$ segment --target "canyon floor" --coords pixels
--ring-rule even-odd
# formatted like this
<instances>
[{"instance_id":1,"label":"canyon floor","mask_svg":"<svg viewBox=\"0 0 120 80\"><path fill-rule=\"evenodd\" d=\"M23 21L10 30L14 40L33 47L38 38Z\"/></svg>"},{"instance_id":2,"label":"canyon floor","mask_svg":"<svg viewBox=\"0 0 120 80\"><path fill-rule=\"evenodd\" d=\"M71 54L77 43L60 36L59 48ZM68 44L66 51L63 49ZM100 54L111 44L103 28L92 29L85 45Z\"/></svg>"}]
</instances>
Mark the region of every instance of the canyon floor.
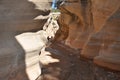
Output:
<instances>
[{"instance_id":1,"label":"canyon floor","mask_svg":"<svg viewBox=\"0 0 120 80\"><path fill-rule=\"evenodd\" d=\"M46 48L46 51L45 52L41 54L42 71L42 75L36 80L120 80L120 72L115 72L107 70L97 66L98 65L93 64L93 62L91 61L89 61L83 58L79 55L81 50L76 50L72 49L67 46L64 45L60 43L56 43L52 45L51 46L51 47Z\"/></svg>"}]
</instances>

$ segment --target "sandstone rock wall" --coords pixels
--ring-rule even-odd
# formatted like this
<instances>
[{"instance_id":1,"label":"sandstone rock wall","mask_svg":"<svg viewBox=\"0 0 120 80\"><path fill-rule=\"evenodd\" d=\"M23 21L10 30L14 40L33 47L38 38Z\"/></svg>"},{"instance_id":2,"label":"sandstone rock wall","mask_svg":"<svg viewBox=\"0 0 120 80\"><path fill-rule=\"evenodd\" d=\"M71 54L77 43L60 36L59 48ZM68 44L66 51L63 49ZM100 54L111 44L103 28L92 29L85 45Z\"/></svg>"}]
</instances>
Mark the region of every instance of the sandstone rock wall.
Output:
<instances>
[{"instance_id":1,"label":"sandstone rock wall","mask_svg":"<svg viewBox=\"0 0 120 80\"><path fill-rule=\"evenodd\" d=\"M66 31L64 29L64 33L66 32L67 33L67 31L69 35L67 36L67 34L65 34L67 37L66 41L65 42L66 44L73 48L78 48L76 49L82 48L88 38L88 37L92 30L92 19L90 9L91 11L91 6L90 1L86 1L86 0L85 1L69 2L69 1L64 4L61 6L60 7L61 11L61 15L60 20L61 25L63 25L63 28L67 26L68 27Z\"/></svg>"},{"instance_id":2,"label":"sandstone rock wall","mask_svg":"<svg viewBox=\"0 0 120 80\"><path fill-rule=\"evenodd\" d=\"M102 41L103 44L99 52L99 55L94 58L94 62L98 65L114 70L116 70L120 71L120 27L119 29L120 23L120 6L111 17L110 15L110 18L108 19L103 27L104 34L102 39L103 43Z\"/></svg>"},{"instance_id":3,"label":"sandstone rock wall","mask_svg":"<svg viewBox=\"0 0 120 80\"><path fill-rule=\"evenodd\" d=\"M0 80L35 80L35 79L41 72L39 63L39 59L38 57L39 53L33 52L35 53L27 53L24 51L22 47L15 38L16 35L18 35L23 32L30 31L36 31L42 29L42 27L46 20L40 20L40 19L35 20L36 17L40 15L46 15L49 13L50 5L49 1L47 0L0 0ZM35 75L30 79L30 78L26 72L27 71L29 71L29 73L33 74L33 71ZM28 66L29 63L29 68L27 68ZM27 64L25 63L28 62Z\"/></svg>"},{"instance_id":4,"label":"sandstone rock wall","mask_svg":"<svg viewBox=\"0 0 120 80\"><path fill-rule=\"evenodd\" d=\"M94 62L100 66L108 68L113 70L117 70L120 71L119 66L120 68L120 51L119 46L120 29L118 26L120 25L119 20L120 22L120 15L119 11L120 5L120 1L118 0L78 0L67 0L64 4L60 6L61 12L62 13L61 17L59 21L62 26L61 30L62 29L65 29L60 31L65 33L67 34L60 34L62 35L58 38L64 38L62 36L66 36L66 39L64 39L66 45L76 49L83 49L81 55L82 56L89 59L94 59ZM95 60L94 58L95 56Z\"/></svg>"},{"instance_id":5,"label":"sandstone rock wall","mask_svg":"<svg viewBox=\"0 0 120 80\"><path fill-rule=\"evenodd\" d=\"M67 0L64 4L60 6L61 12L62 13L60 18L59 19L60 29L57 33L56 41L57 40L62 40L64 39L65 44L68 45L73 48L78 49L82 48L83 49L81 55L89 59L94 59L94 63L95 63L100 66L108 68L114 70L120 71L120 27L119 29L120 23L120 1L118 0ZM34 31L38 31L36 30L42 29L42 27L46 20L36 19L39 15L46 15L49 13L50 3L49 5L50 0L0 0L0 80L28 80L31 78L28 76L27 71L32 74L33 71L38 71L34 77L34 78L38 76L41 73L40 68L38 57L39 53L38 52L30 53L32 52L27 53L24 51L22 47L15 38L16 35L18 35L23 32ZM28 62L28 64L25 63Z\"/></svg>"}]
</instances>

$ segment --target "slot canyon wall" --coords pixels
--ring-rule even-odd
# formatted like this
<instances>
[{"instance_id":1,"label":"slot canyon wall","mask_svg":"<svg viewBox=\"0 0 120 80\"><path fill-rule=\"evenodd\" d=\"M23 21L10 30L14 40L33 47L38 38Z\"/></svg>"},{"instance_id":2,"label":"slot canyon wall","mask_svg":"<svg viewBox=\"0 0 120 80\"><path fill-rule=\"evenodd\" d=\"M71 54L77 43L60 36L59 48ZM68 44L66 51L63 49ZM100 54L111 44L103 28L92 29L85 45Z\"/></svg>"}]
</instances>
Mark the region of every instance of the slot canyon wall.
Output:
<instances>
[{"instance_id":1,"label":"slot canyon wall","mask_svg":"<svg viewBox=\"0 0 120 80\"><path fill-rule=\"evenodd\" d=\"M51 1L49 0L0 0L0 80L34 80L41 74L41 70L39 62L39 53L33 52L35 53L30 52L26 53L23 49L19 43L15 38L15 36L19 35L20 33L27 32L32 32L40 30L43 26L46 20L36 19L34 19L40 15L48 15L50 9L51 3L50 5ZM31 78L30 75L31 75L33 76ZM31 74L35 74L33 75Z\"/></svg>"},{"instance_id":2,"label":"slot canyon wall","mask_svg":"<svg viewBox=\"0 0 120 80\"><path fill-rule=\"evenodd\" d=\"M119 29L120 23L120 1L118 0L67 0L59 7L62 13L60 18L59 19L60 29L57 33L56 38L55 40L62 41L67 45L75 49L82 49L82 53L79 54L84 57L89 59L93 59L94 63L95 63L100 66L108 68L113 70L120 71L120 27ZM19 43L14 37L24 32L33 32L42 29L43 26L46 20L36 19L39 15L48 15L50 7L51 0L0 0L0 80L33 80L42 73L41 72L38 56L39 56L39 53L26 53L23 49L21 45ZM36 72L34 73L35 75L31 78L30 76L31 72ZM30 73L29 75L27 74Z\"/></svg>"},{"instance_id":3,"label":"slot canyon wall","mask_svg":"<svg viewBox=\"0 0 120 80\"><path fill-rule=\"evenodd\" d=\"M57 39L56 40L60 41L64 41L64 43L72 48L77 49L82 49L82 52L79 54L83 57L88 59L92 59L94 62L96 64L103 67L113 70L120 71L120 27L120 1L118 0L77 0L66 0L59 8L61 11L61 15L59 19L59 24L60 22L61 27L56 36Z\"/></svg>"}]
</instances>

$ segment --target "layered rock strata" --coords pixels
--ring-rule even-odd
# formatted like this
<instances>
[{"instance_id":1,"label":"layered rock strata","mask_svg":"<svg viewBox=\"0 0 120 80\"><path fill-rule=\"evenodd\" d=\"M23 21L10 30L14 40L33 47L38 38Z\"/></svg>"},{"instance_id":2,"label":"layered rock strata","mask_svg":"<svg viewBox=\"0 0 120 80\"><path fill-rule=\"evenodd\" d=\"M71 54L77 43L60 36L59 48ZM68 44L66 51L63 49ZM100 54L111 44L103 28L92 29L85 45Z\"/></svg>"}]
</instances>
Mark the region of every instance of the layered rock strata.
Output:
<instances>
[{"instance_id":1,"label":"layered rock strata","mask_svg":"<svg viewBox=\"0 0 120 80\"><path fill-rule=\"evenodd\" d=\"M86 1L82 2L84 1L74 1L72 2L68 0L66 3L60 6L61 12L60 20L59 20L61 24L62 28L63 26L64 32L65 34L62 36L67 36L65 43L66 44L73 48L78 49L83 47L88 38L91 33L92 28L89 28L93 25L91 23L91 19L90 15L91 15L90 9L90 5L89 1L84 0ZM61 31L63 31L62 29Z\"/></svg>"},{"instance_id":2,"label":"layered rock strata","mask_svg":"<svg viewBox=\"0 0 120 80\"><path fill-rule=\"evenodd\" d=\"M119 15L120 1L118 0L113 0L115 1L109 0L80 0L76 1L72 0L67 0L64 4L60 6L61 12L62 14L59 22L62 24L62 27L66 27L66 30L63 31L66 32L66 36L67 36L65 40L65 44L73 48L78 49L83 49L81 55L82 56L89 59L94 59L94 62L100 66L106 67L113 70L118 70L119 72L120 62L119 38L120 36L119 33L119 27L118 29L119 23ZM62 30L61 31L62 33Z\"/></svg>"},{"instance_id":3,"label":"layered rock strata","mask_svg":"<svg viewBox=\"0 0 120 80\"><path fill-rule=\"evenodd\" d=\"M119 29L120 23L120 8L109 18L104 26L105 27L104 31L105 35L104 34L102 41L103 39L103 44L101 50L100 48L99 56L95 57L94 60L95 63L103 67L110 68L108 69L116 70L120 71L120 27Z\"/></svg>"}]
</instances>

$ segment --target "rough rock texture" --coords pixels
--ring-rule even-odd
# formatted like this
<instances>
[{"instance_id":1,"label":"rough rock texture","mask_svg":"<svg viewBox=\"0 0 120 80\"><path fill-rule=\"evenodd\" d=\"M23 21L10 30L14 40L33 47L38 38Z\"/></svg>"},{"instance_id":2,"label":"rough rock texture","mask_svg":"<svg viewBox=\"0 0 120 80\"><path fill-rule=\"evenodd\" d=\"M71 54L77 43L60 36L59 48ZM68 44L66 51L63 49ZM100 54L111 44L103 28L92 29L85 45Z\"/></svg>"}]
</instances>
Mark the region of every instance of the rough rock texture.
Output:
<instances>
[{"instance_id":1,"label":"rough rock texture","mask_svg":"<svg viewBox=\"0 0 120 80\"><path fill-rule=\"evenodd\" d=\"M120 68L120 52L119 45L120 47L119 40L120 34L119 36L120 28L117 27L120 25L119 21L120 21L119 15L120 1L118 0L113 0L115 1L109 0L80 0L76 1L72 0L67 0L64 4L60 6L61 12L62 13L61 17L59 21L62 26L67 28L62 28L66 30L61 30L62 33L62 31L67 34L61 34L61 36L59 38L62 36L66 36L64 41L66 45L67 45L73 48L78 49L82 48L83 49L81 55L82 56L89 59L94 59L94 57L96 57L94 61L97 64L101 66L106 67L110 69L120 71L119 66Z\"/></svg>"},{"instance_id":2,"label":"rough rock texture","mask_svg":"<svg viewBox=\"0 0 120 80\"><path fill-rule=\"evenodd\" d=\"M23 32L30 31L36 31L42 29L43 23L44 25L45 20L35 20L36 17L40 15L47 15L49 11L49 5L48 0L44 0L44 2L41 1L43 0L37 0L37 2L33 2L36 0L0 0L0 80L29 80L29 78L27 72L29 68L32 72L32 73L37 70L38 71L37 76L40 75L40 66L37 60L39 56L40 55L37 55L36 51L33 53L26 53L22 47L15 38L16 35L18 35ZM27 66L26 61L29 63L31 67L27 68L28 64ZM39 5L39 9L38 10L38 6L36 10L36 8L37 4L41 4L43 5ZM31 60L36 60L32 62L31 61ZM46 10L46 5L48 6ZM37 67L35 66L36 64L37 66ZM36 62L38 63L33 63ZM35 79L30 79L33 80Z\"/></svg>"}]
</instances>

